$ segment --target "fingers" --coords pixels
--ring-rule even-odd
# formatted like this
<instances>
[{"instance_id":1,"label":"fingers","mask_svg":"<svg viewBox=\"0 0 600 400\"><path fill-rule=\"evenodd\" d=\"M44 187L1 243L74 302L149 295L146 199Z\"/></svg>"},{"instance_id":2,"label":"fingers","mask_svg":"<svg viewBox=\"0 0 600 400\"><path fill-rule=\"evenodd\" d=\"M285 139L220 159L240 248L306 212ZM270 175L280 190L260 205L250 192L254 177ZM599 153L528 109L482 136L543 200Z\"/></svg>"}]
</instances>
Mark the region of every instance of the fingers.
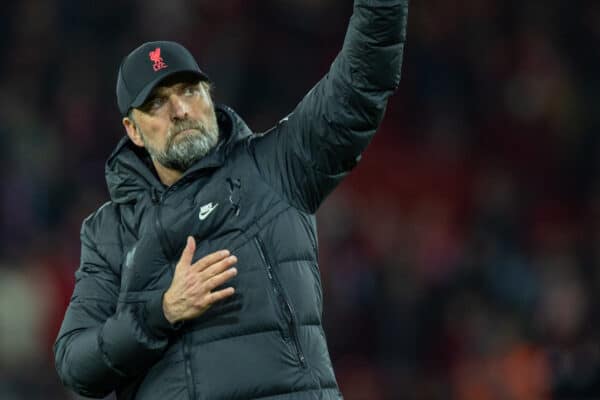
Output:
<instances>
[{"instance_id":1,"label":"fingers","mask_svg":"<svg viewBox=\"0 0 600 400\"><path fill-rule=\"evenodd\" d=\"M237 269L231 267L238 261L236 256L230 255L229 250L220 250L207 255L193 263L193 258L197 248L194 238L189 236L178 263L170 286L163 299L163 311L170 321L188 320L200 316L214 303L232 296L236 292L233 287L222 288L225 284L237 275Z\"/></svg>"},{"instance_id":2,"label":"fingers","mask_svg":"<svg viewBox=\"0 0 600 400\"><path fill-rule=\"evenodd\" d=\"M221 250L216 252L215 252L208 255L195 262L192 266L199 271L202 271L214 264L218 263L222 260L229 256L230 254L229 250Z\"/></svg>"},{"instance_id":3,"label":"fingers","mask_svg":"<svg viewBox=\"0 0 600 400\"><path fill-rule=\"evenodd\" d=\"M226 270L237 262L237 257L233 255L225 258L209 266L202 271L203 275L208 279Z\"/></svg>"},{"instance_id":4,"label":"fingers","mask_svg":"<svg viewBox=\"0 0 600 400\"><path fill-rule=\"evenodd\" d=\"M217 274L210 278L206 281L205 286L208 291L211 291L217 287L222 285L229 280L237 275L237 268L230 268Z\"/></svg>"},{"instance_id":5,"label":"fingers","mask_svg":"<svg viewBox=\"0 0 600 400\"><path fill-rule=\"evenodd\" d=\"M187 239L185 248L184 248L180 259L180 263L184 265L190 265L195 251L195 241L193 237L188 235Z\"/></svg>"},{"instance_id":6,"label":"fingers","mask_svg":"<svg viewBox=\"0 0 600 400\"><path fill-rule=\"evenodd\" d=\"M231 296L235 293L235 289L233 287L229 287L224 289L210 293L207 297L208 304L213 304L219 301Z\"/></svg>"}]
</instances>

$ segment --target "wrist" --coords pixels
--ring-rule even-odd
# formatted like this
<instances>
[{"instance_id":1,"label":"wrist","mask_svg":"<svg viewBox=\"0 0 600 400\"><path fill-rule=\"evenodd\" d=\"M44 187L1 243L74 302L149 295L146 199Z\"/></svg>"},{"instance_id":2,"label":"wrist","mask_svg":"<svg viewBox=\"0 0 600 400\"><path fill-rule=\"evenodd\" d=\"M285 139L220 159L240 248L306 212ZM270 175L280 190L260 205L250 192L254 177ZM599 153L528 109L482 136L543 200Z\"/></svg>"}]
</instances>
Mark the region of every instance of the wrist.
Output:
<instances>
[{"instance_id":1,"label":"wrist","mask_svg":"<svg viewBox=\"0 0 600 400\"><path fill-rule=\"evenodd\" d=\"M164 294L162 298L162 308L165 319L172 325L175 325L178 321L172 311L172 308L170 300L169 291L167 290Z\"/></svg>"},{"instance_id":2,"label":"wrist","mask_svg":"<svg viewBox=\"0 0 600 400\"><path fill-rule=\"evenodd\" d=\"M150 299L145 303L144 307L143 324L149 333L157 337L168 337L177 330L178 330L181 325L175 322L172 322L167 319L164 308L164 292L160 291L156 291Z\"/></svg>"}]
</instances>

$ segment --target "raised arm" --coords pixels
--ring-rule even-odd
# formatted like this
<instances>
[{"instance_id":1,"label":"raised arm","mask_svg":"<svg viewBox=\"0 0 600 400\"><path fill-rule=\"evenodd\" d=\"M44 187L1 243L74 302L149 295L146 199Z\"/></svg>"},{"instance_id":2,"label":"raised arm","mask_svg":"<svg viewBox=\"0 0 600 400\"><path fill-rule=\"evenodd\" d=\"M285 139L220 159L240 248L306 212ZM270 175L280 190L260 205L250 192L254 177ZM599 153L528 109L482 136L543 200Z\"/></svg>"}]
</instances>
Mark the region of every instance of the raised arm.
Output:
<instances>
[{"instance_id":1,"label":"raised arm","mask_svg":"<svg viewBox=\"0 0 600 400\"><path fill-rule=\"evenodd\" d=\"M315 211L326 196L357 163L361 154L372 138L383 117L389 96L396 90L399 85L406 31L409 0L356 0L342 50L335 59L327 75L317 83L289 116L285 118L272 130L250 142L249 148L263 176L275 189L280 191L294 206L311 213Z\"/></svg>"}]
</instances>

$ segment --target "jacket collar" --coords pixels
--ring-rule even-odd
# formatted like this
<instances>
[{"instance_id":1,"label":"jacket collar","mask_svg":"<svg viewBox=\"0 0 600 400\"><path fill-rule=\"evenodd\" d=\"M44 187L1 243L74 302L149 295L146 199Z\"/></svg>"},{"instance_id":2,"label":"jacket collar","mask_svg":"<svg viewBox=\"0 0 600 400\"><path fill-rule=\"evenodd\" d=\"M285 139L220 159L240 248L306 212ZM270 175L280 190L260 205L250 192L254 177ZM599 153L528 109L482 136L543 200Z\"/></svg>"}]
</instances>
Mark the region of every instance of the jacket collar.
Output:
<instances>
[{"instance_id":1,"label":"jacket collar","mask_svg":"<svg viewBox=\"0 0 600 400\"><path fill-rule=\"evenodd\" d=\"M105 177L111 198L114 202L121 203L137 202L142 196L148 196L151 191L164 191L165 187L157 177L149 155L145 150L134 145L126 135L119 142L107 161L105 167ZM220 140L214 149L185 172L182 179L196 174L207 169L217 168L223 165L234 144L253 134L241 118L229 107L222 105L215 106L219 126Z\"/></svg>"}]
</instances>

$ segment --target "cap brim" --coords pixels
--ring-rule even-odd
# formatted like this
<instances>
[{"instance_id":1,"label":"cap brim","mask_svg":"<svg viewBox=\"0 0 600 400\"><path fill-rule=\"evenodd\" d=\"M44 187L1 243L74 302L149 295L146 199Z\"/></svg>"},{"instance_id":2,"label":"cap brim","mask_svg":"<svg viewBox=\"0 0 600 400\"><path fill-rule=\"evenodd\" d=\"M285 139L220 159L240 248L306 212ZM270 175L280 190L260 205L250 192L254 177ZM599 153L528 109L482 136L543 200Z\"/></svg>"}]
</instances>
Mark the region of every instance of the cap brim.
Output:
<instances>
[{"instance_id":1,"label":"cap brim","mask_svg":"<svg viewBox=\"0 0 600 400\"><path fill-rule=\"evenodd\" d=\"M209 80L208 76L202 72L197 70L182 69L180 70L176 70L170 71L166 74L160 76L155 79L146 85L140 92L132 102L130 106L132 108L137 108L144 104L154 88L162 82L168 78L172 78L173 76L178 75L196 77L202 80Z\"/></svg>"}]
</instances>

